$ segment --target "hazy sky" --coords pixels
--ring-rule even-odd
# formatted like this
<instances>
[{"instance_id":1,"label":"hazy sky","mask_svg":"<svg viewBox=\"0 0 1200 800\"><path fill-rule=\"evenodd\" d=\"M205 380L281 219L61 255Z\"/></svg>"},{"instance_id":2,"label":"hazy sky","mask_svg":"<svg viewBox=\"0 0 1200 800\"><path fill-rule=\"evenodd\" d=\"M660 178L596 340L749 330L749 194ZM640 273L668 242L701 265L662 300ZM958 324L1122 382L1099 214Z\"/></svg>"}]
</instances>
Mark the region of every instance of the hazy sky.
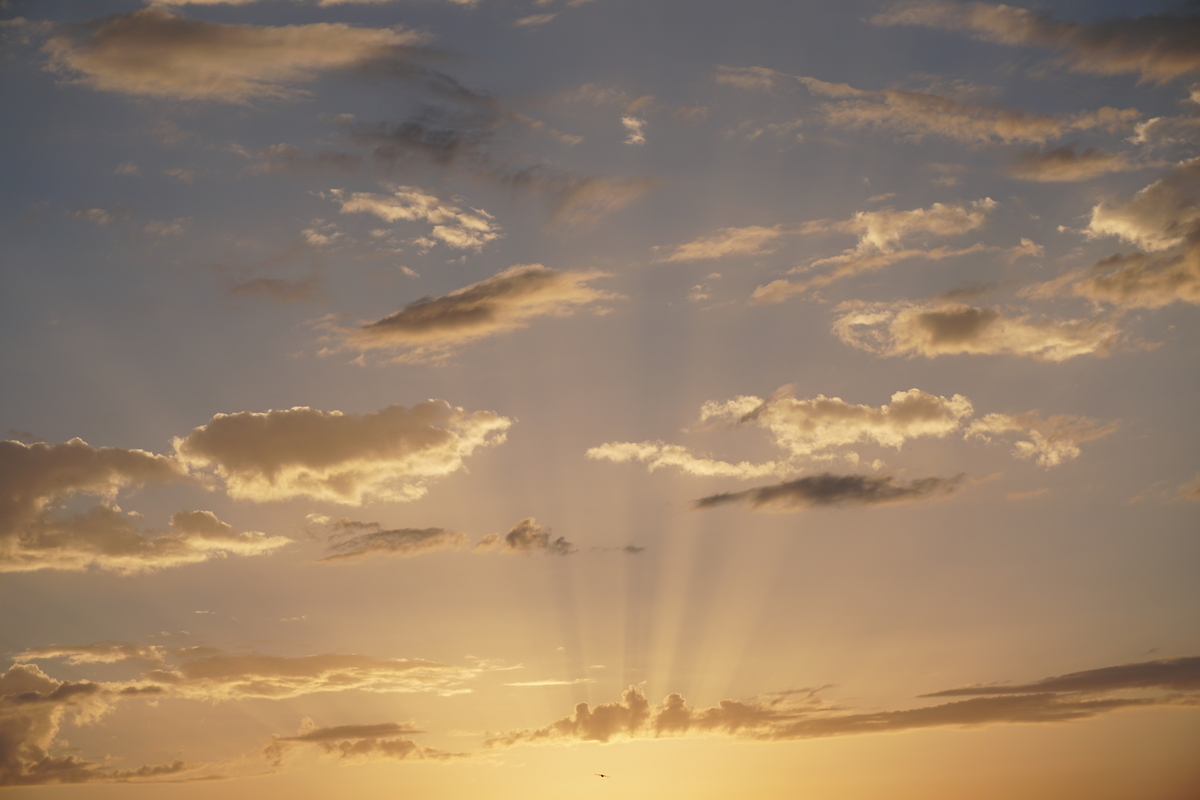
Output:
<instances>
[{"instance_id":1,"label":"hazy sky","mask_svg":"<svg viewBox=\"0 0 1200 800\"><path fill-rule=\"evenodd\" d=\"M781 0L0 0L3 129L0 448L0 783L13 798L703 798L1191 800L1200 793L1200 136L1200 5L1162 0L1048 0L1030 8L986 3Z\"/></svg>"}]
</instances>

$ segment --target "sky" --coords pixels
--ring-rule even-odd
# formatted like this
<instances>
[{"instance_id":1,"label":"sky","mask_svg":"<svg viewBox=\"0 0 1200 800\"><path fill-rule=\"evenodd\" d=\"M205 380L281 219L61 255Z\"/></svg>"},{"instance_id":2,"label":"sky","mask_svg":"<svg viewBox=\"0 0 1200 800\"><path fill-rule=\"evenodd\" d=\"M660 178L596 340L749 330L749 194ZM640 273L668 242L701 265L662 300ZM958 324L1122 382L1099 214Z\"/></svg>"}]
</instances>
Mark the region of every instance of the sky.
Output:
<instances>
[{"instance_id":1,"label":"sky","mask_svg":"<svg viewBox=\"0 0 1200 800\"><path fill-rule=\"evenodd\" d=\"M1035 6L947 0L741 0L1 0L0 247L0 787L12 798L631 798L1009 799L1188 800L1200 794L1200 424L1200 5L1162 0L1048 0Z\"/></svg>"}]
</instances>

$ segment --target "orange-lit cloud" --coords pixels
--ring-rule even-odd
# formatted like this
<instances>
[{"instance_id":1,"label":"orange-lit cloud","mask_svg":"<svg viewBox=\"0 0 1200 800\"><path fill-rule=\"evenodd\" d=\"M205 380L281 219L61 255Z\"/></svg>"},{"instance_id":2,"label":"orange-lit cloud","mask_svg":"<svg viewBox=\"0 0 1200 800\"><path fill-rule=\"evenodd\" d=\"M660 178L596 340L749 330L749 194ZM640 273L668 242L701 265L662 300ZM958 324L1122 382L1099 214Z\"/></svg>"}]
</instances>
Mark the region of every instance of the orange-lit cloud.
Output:
<instances>
[{"instance_id":1,"label":"orange-lit cloud","mask_svg":"<svg viewBox=\"0 0 1200 800\"><path fill-rule=\"evenodd\" d=\"M1105 355L1115 347L1122 333L1117 321L1106 317L1060 320L1034 317L1030 315L1010 316L993 307L976 307L954 302L915 303L906 301L875 303L852 301L837 306L840 315L833 324L833 332L846 344L884 356L923 356L929 358L953 354L1014 355L1056 362L1084 355Z\"/></svg>"},{"instance_id":2,"label":"orange-lit cloud","mask_svg":"<svg viewBox=\"0 0 1200 800\"><path fill-rule=\"evenodd\" d=\"M391 195L364 192L346 193L335 189L332 194L341 205L341 213L369 213L389 222L422 220L432 224L431 236L453 248L480 250L483 245L500 237L499 228L492 221L491 214L474 208L474 213L465 212L457 206L443 201L417 187L401 186Z\"/></svg>"},{"instance_id":3,"label":"orange-lit cloud","mask_svg":"<svg viewBox=\"0 0 1200 800\"><path fill-rule=\"evenodd\" d=\"M174 442L178 458L192 470L211 470L222 482L230 497L261 502L303 497L359 506L370 497L404 502L424 496L426 480L460 471L464 460L477 448L502 443L512 420L487 411L467 412L442 401L433 400L410 407L394 406L364 414L322 411L305 407L271 411L221 414Z\"/></svg>"},{"instance_id":4,"label":"orange-lit cloud","mask_svg":"<svg viewBox=\"0 0 1200 800\"><path fill-rule=\"evenodd\" d=\"M550 529L537 524L536 520L531 517L519 521L504 535L493 533L482 538L473 548L478 552L497 551L503 553L518 553L528 555L536 552L553 555L568 555L576 551L573 544L562 537L552 538Z\"/></svg>"},{"instance_id":5,"label":"orange-lit cloud","mask_svg":"<svg viewBox=\"0 0 1200 800\"><path fill-rule=\"evenodd\" d=\"M441 296L419 300L384 318L355 328L328 326L335 348L367 352L379 350L395 352L394 360L407 363L430 363L446 359L457 349L472 342L527 327L533 319L546 316L569 316L582 307L617 296L588 286L593 281L607 276L601 272L559 272L540 265L517 265L492 277Z\"/></svg>"},{"instance_id":6,"label":"orange-lit cloud","mask_svg":"<svg viewBox=\"0 0 1200 800\"><path fill-rule=\"evenodd\" d=\"M424 35L398 28L362 28L339 23L321 23L275 27L221 24L183 18L157 5L124 14L98 19L83 25L61 27L44 45L53 69L98 89L152 97L244 103L254 99L295 97L299 92L293 85L313 80L323 71L359 66L371 60L392 57L426 40Z\"/></svg>"}]
</instances>

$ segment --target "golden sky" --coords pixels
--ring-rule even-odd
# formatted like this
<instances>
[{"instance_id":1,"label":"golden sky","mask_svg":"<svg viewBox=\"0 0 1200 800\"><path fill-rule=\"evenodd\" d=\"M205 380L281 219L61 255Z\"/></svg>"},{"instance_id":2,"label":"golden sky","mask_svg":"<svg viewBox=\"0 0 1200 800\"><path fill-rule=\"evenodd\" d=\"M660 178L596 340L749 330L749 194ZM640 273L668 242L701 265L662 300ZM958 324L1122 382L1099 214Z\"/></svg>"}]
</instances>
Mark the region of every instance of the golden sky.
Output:
<instances>
[{"instance_id":1,"label":"golden sky","mask_svg":"<svg viewBox=\"0 0 1200 800\"><path fill-rule=\"evenodd\" d=\"M28 798L703 798L1191 800L1200 795L1200 424L1200 13L1195 3L1055 0L1029 7L945 0L691 2L678 0L0 0L3 130L0 435L0 791Z\"/></svg>"}]
</instances>

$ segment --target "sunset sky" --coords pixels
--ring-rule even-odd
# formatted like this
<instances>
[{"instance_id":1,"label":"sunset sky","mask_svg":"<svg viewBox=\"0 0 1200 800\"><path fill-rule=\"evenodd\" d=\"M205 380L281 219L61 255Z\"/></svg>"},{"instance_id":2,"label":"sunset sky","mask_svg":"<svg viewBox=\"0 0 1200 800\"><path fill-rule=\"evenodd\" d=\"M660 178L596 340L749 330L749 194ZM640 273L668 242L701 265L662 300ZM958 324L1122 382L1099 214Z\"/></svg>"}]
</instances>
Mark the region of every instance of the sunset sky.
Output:
<instances>
[{"instance_id":1,"label":"sunset sky","mask_svg":"<svg viewBox=\"0 0 1200 800\"><path fill-rule=\"evenodd\" d=\"M929 0L169 0L0 0L2 139L0 312L0 787L13 798L261 798L1001 800L1193 800L1200 791L1200 4L1162 0L1054 0L1023 6Z\"/></svg>"}]
</instances>

